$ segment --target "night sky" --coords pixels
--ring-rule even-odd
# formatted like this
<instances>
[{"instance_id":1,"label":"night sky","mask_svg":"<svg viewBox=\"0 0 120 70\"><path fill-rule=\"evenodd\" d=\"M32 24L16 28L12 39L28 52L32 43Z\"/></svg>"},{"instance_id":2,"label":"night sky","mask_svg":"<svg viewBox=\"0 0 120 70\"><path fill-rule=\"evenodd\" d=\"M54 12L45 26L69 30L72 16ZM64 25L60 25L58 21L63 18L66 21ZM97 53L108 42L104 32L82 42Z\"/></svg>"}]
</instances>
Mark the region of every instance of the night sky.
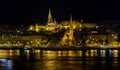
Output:
<instances>
[{"instance_id":1,"label":"night sky","mask_svg":"<svg viewBox=\"0 0 120 70\"><path fill-rule=\"evenodd\" d=\"M112 20L116 19L119 20L120 18L120 10L119 12L120 7L119 2L118 2L114 0L109 0L111 1L105 0L107 1L103 0L41 0L37 1L33 0L28 1L22 0L2 0L4 1L0 1L0 24L21 24L26 25L35 24L37 22L42 24L46 22L47 22L47 17L49 8L51 8L52 13L54 18L59 22L63 20L69 20L69 17L71 13L72 15L74 20L77 20L84 19L84 21L89 22L99 22L101 20Z\"/></svg>"}]
</instances>

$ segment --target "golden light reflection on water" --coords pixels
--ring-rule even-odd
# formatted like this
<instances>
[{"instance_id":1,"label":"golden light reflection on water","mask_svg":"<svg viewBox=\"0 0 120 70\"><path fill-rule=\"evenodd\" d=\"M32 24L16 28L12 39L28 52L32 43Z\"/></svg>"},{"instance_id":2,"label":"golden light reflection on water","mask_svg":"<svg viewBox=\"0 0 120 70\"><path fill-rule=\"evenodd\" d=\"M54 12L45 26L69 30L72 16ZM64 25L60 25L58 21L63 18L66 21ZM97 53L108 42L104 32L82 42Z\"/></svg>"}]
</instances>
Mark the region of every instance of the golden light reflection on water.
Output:
<instances>
[{"instance_id":1,"label":"golden light reflection on water","mask_svg":"<svg viewBox=\"0 0 120 70\"><path fill-rule=\"evenodd\" d=\"M113 57L118 57L118 50L113 50Z\"/></svg>"},{"instance_id":2,"label":"golden light reflection on water","mask_svg":"<svg viewBox=\"0 0 120 70\"><path fill-rule=\"evenodd\" d=\"M9 55L8 52L9 51L1 50L0 51L0 58L5 57L7 57Z\"/></svg>"},{"instance_id":3,"label":"golden light reflection on water","mask_svg":"<svg viewBox=\"0 0 120 70\"><path fill-rule=\"evenodd\" d=\"M61 51L60 53L62 54L59 56L68 56L69 52L70 51Z\"/></svg>"},{"instance_id":4,"label":"golden light reflection on water","mask_svg":"<svg viewBox=\"0 0 120 70\"><path fill-rule=\"evenodd\" d=\"M93 58L94 54L94 50L89 51L92 52L91 55Z\"/></svg>"},{"instance_id":5,"label":"golden light reflection on water","mask_svg":"<svg viewBox=\"0 0 120 70\"><path fill-rule=\"evenodd\" d=\"M107 52L104 50L100 50L100 53L102 57L105 57L107 55L105 53Z\"/></svg>"},{"instance_id":6,"label":"golden light reflection on water","mask_svg":"<svg viewBox=\"0 0 120 70\"><path fill-rule=\"evenodd\" d=\"M107 61L103 61L105 60L101 61L98 60L96 61L97 60L93 61L95 60L88 61L90 60L86 61L82 61L79 57L81 57L83 53L82 51L44 51L36 50L32 51L35 52L31 55L33 56L32 58L30 53L32 52L30 50L25 50L24 53L26 53L25 56L26 60L27 58L28 60L22 61L21 58L19 58L20 60L19 64L21 62L22 62L21 65L22 66L31 69L33 65L33 68L35 68L34 70L42 69L43 70L67 70L65 69L73 70L75 69L76 70L81 67L82 68L78 70L81 70L83 67L88 68L86 67L90 68L92 65L92 70L95 66L96 64L99 67L100 64L102 68L104 65L108 66L106 65ZM13 56L13 58L20 55L20 51L18 50L0 50L0 62L2 62L2 66L5 67L5 66L9 68L5 70L13 69L11 68L15 67L11 65L14 65L14 62L11 62L15 60L14 59L11 61L8 59L5 58ZM97 52L99 51L95 50L92 50L90 51L86 51L86 56L92 56L90 57L98 56ZM113 57L118 57L118 52L119 51L116 50L112 51ZM111 65L114 65L116 67L115 65L119 64L119 61L116 60L119 60L115 58ZM106 56L106 52L105 50L101 50L101 52L100 52L103 58L104 55L105 56ZM40 59L40 62L39 60L35 61L31 61L31 60L29 61L29 59L33 59L37 60L35 59ZM19 63L18 62L19 61L17 61L15 65ZM110 62L108 62L108 65L109 65ZM75 58L72 57L77 57ZM42 54L40 53L42 52ZM96 62L98 61L98 63ZM41 55L43 56L40 56ZM6 59L3 59L4 58ZM26 65L23 65L24 64ZM97 70L97 67L96 68Z\"/></svg>"},{"instance_id":7,"label":"golden light reflection on water","mask_svg":"<svg viewBox=\"0 0 120 70\"><path fill-rule=\"evenodd\" d=\"M35 56L41 56L41 55L48 58L53 58L66 56L73 57L82 57L83 53L82 51L45 51L36 50L32 51L33 55L33 56L37 57ZM20 55L20 50L0 50L0 58L4 58L14 56L20 56L21 54ZM85 54L86 57L90 57L88 56L92 57L99 56L98 53L98 51L96 50L89 50L91 51L86 51ZM109 52L112 57L118 57L118 50L114 50ZM106 50L100 50L100 56L102 57L106 57ZM23 54L24 52L25 54L26 57L30 57L31 51L29 50L24 50Z\"/></svg>"},{"instance_id":8,"label":"golden light reflection on water","mask_svg":"<svg viewBox=\"0 0 120 70\"><path fill-rule=\"evenodd\" d=\"M57 68L58 65L59 67L59 64L54 61L47 61L45 64L45 69L48 70L53 70Z\"/></svg>"},{"instance_id":9,"label":"golden light reflection on water","mask_svg":"<svg viewBox=\"0 0 120 70\"><path fill-rule=\"evenodd\" d=\"M8 49L9 53L10 56L15 55L20 55L20 51L18 50L9 50ZM8 54L8 53L7 52L7 54Z\"/></svg>"},{"instance_id":10,"label":"golden light reflection on water","mask_svg":"<svg viewBox=\"0 0 120 70\"><path fill-rule=\"evenodd\" d=\"M49 58L55 58L57 55L55 51L45 51L45 53L43 55Z\"/></svg>"},{"instance_id":11,"label":"golden light reflection on water","mask_svg":"<svg viewBox=\"0 0 120 70\"><path fill-rule=\"evenodd\" d=\"M16 56L20 55L20 51L18 50L0 50L0 58L4 58L12 56Z\"/></svg>"}]
</instances>

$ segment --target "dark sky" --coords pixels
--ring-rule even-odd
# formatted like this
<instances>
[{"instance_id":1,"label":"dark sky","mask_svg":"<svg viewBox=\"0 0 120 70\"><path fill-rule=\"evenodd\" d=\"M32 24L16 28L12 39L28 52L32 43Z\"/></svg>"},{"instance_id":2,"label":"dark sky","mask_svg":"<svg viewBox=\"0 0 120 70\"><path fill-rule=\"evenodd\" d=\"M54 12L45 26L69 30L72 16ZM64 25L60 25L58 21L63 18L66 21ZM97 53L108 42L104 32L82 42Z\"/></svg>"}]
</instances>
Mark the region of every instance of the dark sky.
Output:
<instances>
[{"instance_id":1,"label":"dark sky","mask_svg":"<svg viewBox=\"0 0 120 70\"><path fill-rule=\"evenodd\" d=\"M87 22L97 22L101 20L118 19L119 21L120 17L120 10L119 12L120 7L119 2L118 2L114 0L38 0L40 1L31 0L33 1L29 0L30 1L24 0L4 0L0 1L0 24L21 24L26 25L33 24L37 22L41 23L45 23L47 20L48 10L50 7L54 18L58 21L60 22L62 20L68 20L71 13L73 15L73 19L76 20L80 20L81 18L85 20Z\"/></svg>"}]
</instances>

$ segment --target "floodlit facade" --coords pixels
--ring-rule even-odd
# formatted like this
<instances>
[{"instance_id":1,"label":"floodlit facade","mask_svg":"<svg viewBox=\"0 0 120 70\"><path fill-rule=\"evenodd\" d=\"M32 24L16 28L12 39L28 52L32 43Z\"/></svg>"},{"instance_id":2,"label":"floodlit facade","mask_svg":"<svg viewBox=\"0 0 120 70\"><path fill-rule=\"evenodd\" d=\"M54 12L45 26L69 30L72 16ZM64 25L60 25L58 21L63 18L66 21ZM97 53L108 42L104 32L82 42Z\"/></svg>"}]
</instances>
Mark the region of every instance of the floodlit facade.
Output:
<instances>
[{"instance_id":1,"label":"floodlit facade","mask_svg":"<svg viewBox=\"0 0 120 70\"><path fill-rule=\"evenodd\" d=\"M99 25L98 25L95 23L84 23L82 19L79 21L72 20L72 16L70 17L70 21L63 21L59 23L58 23L55 21L53 21L52 16L50 9L49 8L48 19L48 23L47 21L46 25L42 25L36 24L35 26L31 25L28 30L32 30L38 32L40 31L40 29L44 30L46 32L50 31L48 32L53 33L61 31L59 30L65 29L65 32L61 38L59 42L60 45L69 45L67 46L79 45L77 46L83 45L83 39L85 39L84 45L93 46L102 46L100 45L108 46L106 45L113 46L119 46L119 42L116 41L117 37L118 39L118 34L116 33L112 33L109 31L103 30L102 28L100 29ZM79 35L74 35L74 34L77 30L78 34ZM76 39L78 39L78 42L76 42ZM79 37L82 36L81 38ZM84 37L86 38L83 38Z\"/></svg>"},{"instance_id":2,"label":"floodlit facade","mask_svg":"<svg viewBox=\"0 0 120 70\"><path fill-rule=\"evenodd\" d=\"M48 19L47 24L43 26L44 25L38 25L38 24L37 22L35 26L31 25L28 30L32 30L38 32L42 29L44 29L46 31L55 31L55 28L56 30L59 26L57 22L55 21L57 20L53 20L51 12L51 10L49 8Z\"/></svg>"},{"instance_id":3,"label":"floodlit facade","mask_svg":"<svg viewBox=\"0 0 120 70\"><path fill-rule=\"evenodd\" d=\"M34 25L30 25L26 31L22 31L15 29L17 30L12 33L13 34L9 33L8 32L10 32L9 29L7 33L5 36L4 32L1 32L4 30L1 30L0 42L0 46L6 45L13 46L19 46L30 45L35 47L46 46L83 46L83 45L92 47L93 46L99 47L102 46L111 46L115 47L120 46L120 42L118 40L120 35L112 30L111 28L106 28L102 26L97 25L97 23L84 23L82 19L79 21L73 20L72 16L70 16L70 20L62 21L59 23L55 20L53 20L50 8L48 14L48 19L46 25L42 25L38 23L37 23Z\"/></svg>"},{"instance_id":4,"label":"floodlit facade","mask_svg":"<svg viewBox=\"0 0 120 70\"><path fill-rule=\"evenodd\" d=\"M30 25L28 29L29 32L30 30L38 32L42 29L44 29L46 31L54 31L58 29L63 29L64 28L65 29L70 28L70 23L71 21L63 21L59 23L55 20L53 20L50 8L49 11L48 16L48 20L46 24L47 25L41 25L37 23L35 24L37 25ZM72 24L74 25L72 25L73 29L87 27L88 28L92 28L96 27L96 24L94 23L84 23L83 25L83 20L81 19L80 21L76 21L72 20Z\"/></svg>"}]
</instances>

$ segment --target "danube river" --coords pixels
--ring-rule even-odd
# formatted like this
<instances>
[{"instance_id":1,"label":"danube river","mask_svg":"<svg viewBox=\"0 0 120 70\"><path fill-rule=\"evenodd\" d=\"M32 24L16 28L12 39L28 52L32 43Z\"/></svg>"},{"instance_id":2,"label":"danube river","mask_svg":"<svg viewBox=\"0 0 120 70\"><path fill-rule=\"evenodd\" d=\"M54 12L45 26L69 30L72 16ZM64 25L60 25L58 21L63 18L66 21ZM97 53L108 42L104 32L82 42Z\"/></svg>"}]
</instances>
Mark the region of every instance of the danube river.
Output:
<instances>
[{"instance_id":1,"label":"danube river","mask_svg":"<svg viewBox=\"0 0 120 70\"><path fill-rule=\"evenodd\" d=\"M34 53L30 53L30 51L28 50L26 51L25 49L24 53L21 54L19 50L0 50L0 70L119 70L120 66L120 61L118 60L120 60L117 56L117 51L114 51L112 55L112 56L114 56L109 58L105 57L104 51L102 51L101 57L98 57L97 54L93 53L86 52L86 53L85 57L80 56L82 55L81 51L44 51L41 53L40 54L40 50L36 50L32 52Z\"/></svg>"}]
</instances>

